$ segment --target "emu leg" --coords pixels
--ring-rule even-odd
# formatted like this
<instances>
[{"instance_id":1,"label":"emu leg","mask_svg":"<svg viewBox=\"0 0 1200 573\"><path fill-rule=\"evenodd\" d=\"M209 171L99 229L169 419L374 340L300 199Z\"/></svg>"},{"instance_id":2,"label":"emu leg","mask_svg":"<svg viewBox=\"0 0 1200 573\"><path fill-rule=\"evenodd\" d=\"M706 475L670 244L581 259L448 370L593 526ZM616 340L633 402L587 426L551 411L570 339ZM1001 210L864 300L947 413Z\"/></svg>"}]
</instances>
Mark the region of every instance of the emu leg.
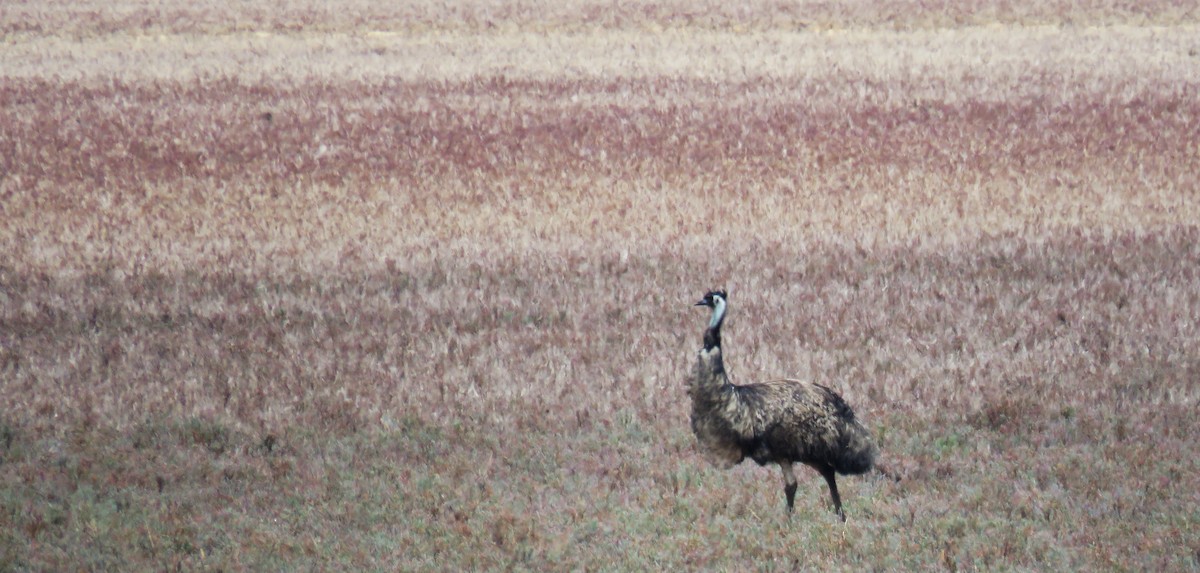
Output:
<instances>
[{"instance_id":1,"label":"emu leg","mask_svg":"<svg viewBox=\"0 0 1200 573\"><path fill-rule=\"evenodd\" d=\"M817 468L827 482L831 495L835 510L841 521L845 522L846 519L843 511L841 502L836 483L836 476L834 468L830 466L823 466Z\"/></svg>"},{"instance_id":2,"label":"emu leg","mask_svg":"<svg viewBox=\"0 0 1200 573\"><path fill-rule=\"evenodd\" d=\"M780 462L780 466L783 474L784 482L784 487L787 503L787 508L789 515L793 510L795 493L797 489L797 480L793 471L793 466L791 462Z\"/></svg>"}]
</instances>

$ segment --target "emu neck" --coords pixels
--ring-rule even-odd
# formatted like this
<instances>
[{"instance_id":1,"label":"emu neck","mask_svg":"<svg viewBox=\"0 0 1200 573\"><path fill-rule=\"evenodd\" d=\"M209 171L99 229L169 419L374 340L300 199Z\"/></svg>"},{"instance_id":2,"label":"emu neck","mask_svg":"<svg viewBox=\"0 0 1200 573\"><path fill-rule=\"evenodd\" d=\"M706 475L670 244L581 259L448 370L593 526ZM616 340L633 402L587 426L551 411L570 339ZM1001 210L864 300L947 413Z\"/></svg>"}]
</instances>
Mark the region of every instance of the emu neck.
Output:
<instances>
[{"instance_id":1,"label":"emu neck","mask_svg":"<svg viewBox=\"0 0 1200 573\"><path fill-rule=\"evenodd\" d=\"M727 304L723 298L719 297L714 297L713 313L708 327L711 329L719 329L723 321L726 312Z\"/></svg>"},{"instance_id":2,"label":"emu neck","mask_svg":"<svg viewBox=\"0 0 1200 573\"><path fill-rule=\"evenodd\" d=\"M705 331L703 341L705 350L711 350L715 348L720 348L721 344L719 325L715 327L710 327Z\"/></svg>"},{"instance_id":3,"label":"emu neck","mask_svg":"<svg viewBox=\"0 0 1200 573\"><path fill-rule=\"evenodd\" d=\"M698 359L692 382L692 396L702 404L712 405L722 400L725 396L722 391L729 383L725 370L721 350L718 346L712 349L702 350L698 355Z\"/></svg>"},{"instance_id":4,"label":"emu neck","mask_svg":"<svg viewBox=\"0 0 1200 573\"><path fill-rule=\"evenodd\" d=\"M720 330L726 310L726 304L724 300L720 298L716 298L711 319L709 325L704 334L704 348L707 350L720 347L721 343L720 338Z\"/></svg>"}]
</instances>

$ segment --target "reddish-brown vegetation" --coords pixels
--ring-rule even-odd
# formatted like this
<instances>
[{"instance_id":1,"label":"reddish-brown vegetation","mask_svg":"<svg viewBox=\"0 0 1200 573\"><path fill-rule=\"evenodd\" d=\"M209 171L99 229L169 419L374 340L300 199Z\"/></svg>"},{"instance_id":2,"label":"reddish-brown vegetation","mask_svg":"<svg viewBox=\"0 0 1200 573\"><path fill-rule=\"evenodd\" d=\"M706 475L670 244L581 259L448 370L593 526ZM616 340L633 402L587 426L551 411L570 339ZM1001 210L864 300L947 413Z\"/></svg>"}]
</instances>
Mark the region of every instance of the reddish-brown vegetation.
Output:
<instances>
[{"instance_id":1,"label":"reddish-brown vegetation","mask_svg":"<svg viewBox=\"0 0 1200 573\"><path fill-rule=\"evenodd\" d=\"M1197 15L1171 3L1130 8L1069 2L1022 9L980 2L911 9L904 3L711 4L657 2L626 12L588 2L549 5L466 2L457 7L293 4L281 7L139 6L12 7L0 19L0 157L0 569L295 568L772 569L1183 569L1200 567L1196 409L1200 396L1200 135ZM728 287L737 310L725 327L734 382L788 374L834 386L866 420L903 483L852 481L844 530L821 508L822 484L802 480L796 518L779 517L777 483L753 467L718 474L693 449L684 383L705 322L687 304L711 286Z\"/></svg>"}]
</instances>

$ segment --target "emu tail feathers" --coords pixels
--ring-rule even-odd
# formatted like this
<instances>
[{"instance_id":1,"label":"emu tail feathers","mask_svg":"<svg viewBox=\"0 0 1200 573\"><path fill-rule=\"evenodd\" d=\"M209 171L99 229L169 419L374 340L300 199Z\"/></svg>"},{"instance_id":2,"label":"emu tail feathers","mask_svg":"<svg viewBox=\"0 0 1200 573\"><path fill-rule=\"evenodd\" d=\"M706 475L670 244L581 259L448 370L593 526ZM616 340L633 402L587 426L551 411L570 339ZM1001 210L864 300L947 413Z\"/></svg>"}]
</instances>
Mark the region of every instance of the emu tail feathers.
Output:
<instances>
[{"instance_id":1,"label":"emu tail feathers","mask_svg":"<svg viewBox=\"0 0 1200 573\"><path fill-rule=\"evenodd\" d=\"M854 475L866 473L874 467L879 451L875 442L868 431L855 420L851 420L844 426L842 437L842 448L835 454L833 462L834 468L838 473L845 475Z\"/></svg>"}]
</instances>

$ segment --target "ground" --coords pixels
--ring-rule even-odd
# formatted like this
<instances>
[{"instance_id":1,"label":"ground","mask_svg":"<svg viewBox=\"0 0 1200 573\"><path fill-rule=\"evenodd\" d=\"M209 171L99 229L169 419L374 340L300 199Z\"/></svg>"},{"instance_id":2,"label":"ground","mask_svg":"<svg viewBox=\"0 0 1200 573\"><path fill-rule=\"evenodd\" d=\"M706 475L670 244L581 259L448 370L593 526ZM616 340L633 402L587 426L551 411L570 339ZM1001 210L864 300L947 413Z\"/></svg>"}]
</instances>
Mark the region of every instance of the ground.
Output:
<instances>
[{"instance_id":1,"label":"ground","mask_svg":"<svg viewBox=\"0 0 1200 573\"><path fill-rule=\"evenodd\" d=\"M215 4L172 2L12 5L0 14L0 476L0 570L498 570L1200 570L1200 478L1195 413L1200 396L1200 12L1179 3L827 2L540 2ZM840 479L848 523L836 520L818 474L802 473L795 514L787 517L779 470L744 464L728 471L707 465L690 434L686 383L708 316L690 304L718 286L731 292L724 339L734 382L785 376L815 380L840 392L874 433L899 484L874 476Z\"/></svg>"}]
</instances>

